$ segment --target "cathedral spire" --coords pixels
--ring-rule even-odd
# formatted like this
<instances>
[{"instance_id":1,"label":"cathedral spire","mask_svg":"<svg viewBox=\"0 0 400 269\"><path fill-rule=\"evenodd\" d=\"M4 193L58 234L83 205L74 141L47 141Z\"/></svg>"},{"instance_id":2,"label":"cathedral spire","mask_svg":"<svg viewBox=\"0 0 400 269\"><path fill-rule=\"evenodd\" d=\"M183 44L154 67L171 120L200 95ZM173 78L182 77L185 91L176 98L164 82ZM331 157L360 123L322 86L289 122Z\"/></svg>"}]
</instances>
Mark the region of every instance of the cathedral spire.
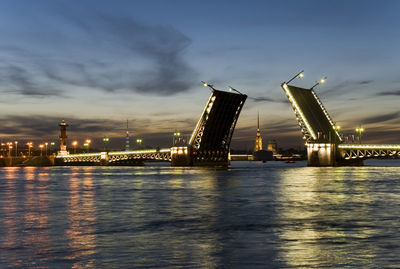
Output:
<instances>
[{"instance_id":1,"label":"cathedral spire","mask_svg":"<svg viewBox=\"0 0 400 269\"><path fill-rule=\"evenodd\" d=\"M255 142L254 151L255 152L262 150L262 138L260 133L259 118L259 111L257 114L257 130Z\"/></svg>"}]
</instances>

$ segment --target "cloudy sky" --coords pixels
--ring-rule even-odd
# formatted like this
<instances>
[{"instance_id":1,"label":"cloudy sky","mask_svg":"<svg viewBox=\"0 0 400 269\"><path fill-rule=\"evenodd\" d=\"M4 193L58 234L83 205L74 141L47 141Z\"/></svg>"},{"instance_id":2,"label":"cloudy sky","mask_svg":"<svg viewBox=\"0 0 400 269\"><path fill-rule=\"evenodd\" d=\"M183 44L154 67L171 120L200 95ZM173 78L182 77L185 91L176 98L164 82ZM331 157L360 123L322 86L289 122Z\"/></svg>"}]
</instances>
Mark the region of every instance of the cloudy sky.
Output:
<instances>
[{"instance_id":1,"label":"cloudy sky","mask_svg":"<svg viewBox=\"0 0 400 269\"><path fill-rule=\"evenodd\" d=\"M306 71L304 80L297 82L299 86L310 87L323 76L328 76L327 83L315 89L334 120L349 134L360 123L365 127L365 142L400 143L400 110L398 102L400 97L400 38L398 24L400 1L320 1L314 0L294 1L144 1L56 0L42 1L2 0L0 4L0 86L1 95L0 136L4 142L15 138L39 141L57 139L59 122L63 117L70 125L68 138L82 140L88 137L93 139L110 136L116 147L123 147L125 121L129 119L131 136L143 138L146 144L170 146L172 132L176 129L190 135L210 93L199 81L206 80L220 90L232 86L249 95L239 120L232 144L235 148L252 148L254 139L257 110L260 114L262 133L265 141L275 139L284 147L301 145L301 134L290 106L286 101L280 84L302 69Z\"/></svg>"}]
</instances>

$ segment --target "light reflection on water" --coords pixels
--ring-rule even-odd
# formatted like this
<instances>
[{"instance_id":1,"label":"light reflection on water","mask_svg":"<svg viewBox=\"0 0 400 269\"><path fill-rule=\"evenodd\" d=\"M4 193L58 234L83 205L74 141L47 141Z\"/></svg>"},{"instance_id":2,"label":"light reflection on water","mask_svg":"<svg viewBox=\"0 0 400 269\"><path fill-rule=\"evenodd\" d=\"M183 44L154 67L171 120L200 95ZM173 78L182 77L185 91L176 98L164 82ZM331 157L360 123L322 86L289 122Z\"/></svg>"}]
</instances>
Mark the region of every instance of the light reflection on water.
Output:
<instances>
[{"instance_id":1,"label":"light reflection on water","mask_svg":"<svg viewBox=\"0 0 400 269\"><path fill-rule=\"evenodd\" d=\"M45 268L66 267L70 268L137 267L221 267L232 268L255 267L358 267L389 267L399 263L400 249L400 188L399 182L400 167L358 167L320 168L304 167L304 163L289 165L278 163L244 163L235 163L227 170L196 168L172 168L167 166L133 167L94 167L4 168L0 170L0 267L22 268L27 266Z\"/></svg>"}]
</instances>

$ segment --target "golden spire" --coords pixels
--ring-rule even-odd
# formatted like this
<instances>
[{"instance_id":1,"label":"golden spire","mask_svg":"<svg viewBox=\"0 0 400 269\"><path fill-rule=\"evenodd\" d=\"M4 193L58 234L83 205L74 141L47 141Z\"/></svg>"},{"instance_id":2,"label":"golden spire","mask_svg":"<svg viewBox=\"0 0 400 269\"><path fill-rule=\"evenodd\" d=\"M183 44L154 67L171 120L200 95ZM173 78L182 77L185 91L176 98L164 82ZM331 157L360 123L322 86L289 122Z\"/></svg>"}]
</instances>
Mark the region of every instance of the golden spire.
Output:
<instances>
[{"instance_id":1,"label":"golden spire","mask_svg":"<svg viewBox=\"0 0 400 269\"><path fill-rule=\"evenodd\" d=\"M259 113L258 111L257 118L257 132L255 141L254 152L256 152L262 150L262 138L260 133L259 120Z\"/></svg>"}]
</instances>

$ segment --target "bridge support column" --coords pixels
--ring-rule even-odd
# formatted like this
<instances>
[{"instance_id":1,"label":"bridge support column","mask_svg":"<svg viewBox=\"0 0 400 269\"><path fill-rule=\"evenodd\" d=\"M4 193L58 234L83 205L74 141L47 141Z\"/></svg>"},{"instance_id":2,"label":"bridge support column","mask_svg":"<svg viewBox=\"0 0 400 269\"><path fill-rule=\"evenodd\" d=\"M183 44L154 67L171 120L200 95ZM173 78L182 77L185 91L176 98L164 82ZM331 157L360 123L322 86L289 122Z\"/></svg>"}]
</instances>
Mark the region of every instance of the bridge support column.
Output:
<instances>
[{"instance_id":1,"label":"bridge support column","mask_svg":"<svg viewBox=\"0 0 400 269\"><path fill-rule=\"evenodd\" d=\"M171 166L190 166L193 164L191 156L191 149L188 147L172 147L171 150Z\"/></svg>"},{"instance_id":2,"label":"bridge support column","mask_svg":"<svg viewBox=\"0 0 400 269\"><path fill-rule=\"evenodd\" d=\"M363 166L363 159L359 158L349 159L343 159L343 152L341 152L338 149L336 144L324 143L308 143L307 148L308 166Z\"/></svg>"},{"instance_id":3,"label":"bridge support column","mask_svg":"<svg viewBox=\"0 0 400 269\"><path fill-rule=\"evenodd\" d=\"M307 146L307 152L308 166L335 166L336 164L336 146L335 144L325 143L308 143Z\"/></svg>"},{"instance_id":4,"label":"bridge support column","mask_svg":"<svg viewBox=\"0 0 400 269\"><path fill-rule=\"evenodd\" d=\"M101 166L107 166L108 164L108 153L106 152L101 152L100 165Z\"/></svg>"}]
</instances>

